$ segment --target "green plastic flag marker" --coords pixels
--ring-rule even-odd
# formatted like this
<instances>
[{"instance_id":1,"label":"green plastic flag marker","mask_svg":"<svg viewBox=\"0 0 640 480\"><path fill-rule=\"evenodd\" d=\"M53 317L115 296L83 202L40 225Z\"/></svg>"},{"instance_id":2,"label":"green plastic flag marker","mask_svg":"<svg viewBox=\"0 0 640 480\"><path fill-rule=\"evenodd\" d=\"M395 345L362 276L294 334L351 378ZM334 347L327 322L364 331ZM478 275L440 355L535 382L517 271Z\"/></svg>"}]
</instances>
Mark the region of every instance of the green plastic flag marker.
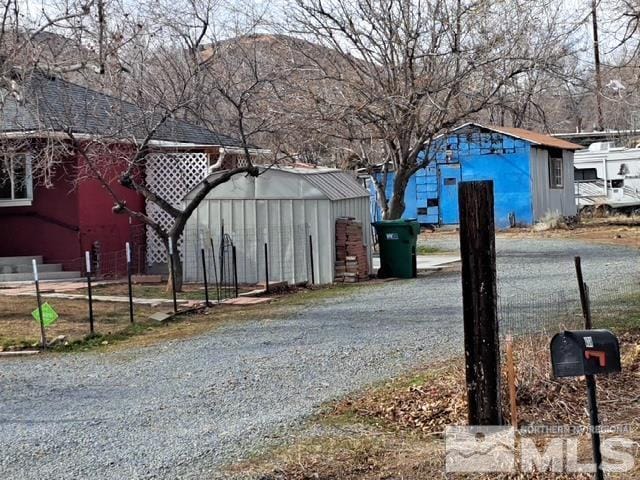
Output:
<instances>
[{"instance_id":1,"label":"green plastic flag marker","mask_svg":"<svg viewBox=\"0 0 640 480\"><path fill-rule=\"evenodd\" d=\"M46 327L50 326L55 323L59 316L55 310L46 301L41 307L42 310L43 324ZM35 309L31 314L37 323L40 323L39 309Z\"/></svg>"}]
</instances>

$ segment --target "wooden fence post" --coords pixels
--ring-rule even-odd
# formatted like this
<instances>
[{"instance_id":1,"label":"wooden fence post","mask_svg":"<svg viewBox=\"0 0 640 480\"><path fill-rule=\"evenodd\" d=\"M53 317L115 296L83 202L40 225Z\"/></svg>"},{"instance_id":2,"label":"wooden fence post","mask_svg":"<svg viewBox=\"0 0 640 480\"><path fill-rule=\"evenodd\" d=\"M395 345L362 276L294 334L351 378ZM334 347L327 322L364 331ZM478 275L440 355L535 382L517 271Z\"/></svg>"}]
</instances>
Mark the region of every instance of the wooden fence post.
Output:
<instances>
[{"instance_id":1,"label":"wooden fence post","mask_svg":"<svg viewBox=\"0 0 640 480\"><path fill-rule=\"evenodd\" d=\"M462 283L467 394L468 398L468 417L469 425L503 425L500 396L500 350L497 311L496 264L493 181L475 181L459 183L460 243L462 263Z\"/></svg>"}]
</instances>

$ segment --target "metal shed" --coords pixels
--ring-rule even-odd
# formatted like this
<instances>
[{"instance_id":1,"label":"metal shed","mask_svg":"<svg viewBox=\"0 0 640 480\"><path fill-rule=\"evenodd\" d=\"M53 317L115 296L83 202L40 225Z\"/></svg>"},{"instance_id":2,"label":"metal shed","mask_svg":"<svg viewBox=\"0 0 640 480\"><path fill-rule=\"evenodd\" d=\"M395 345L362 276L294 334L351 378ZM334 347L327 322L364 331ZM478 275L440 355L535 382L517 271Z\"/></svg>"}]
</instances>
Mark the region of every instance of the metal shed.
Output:
<instances>
[{"instance_id":1,"label":"metal shed","mask_svg":"<svg viewBox=\"0 0 640 480\"><path fill-rule=\"evenodd\" d=\"M313 244L314 281L317 285L334 282L335 246L335 220L340 217L353 217L363 225L363 242L367 247L369 266L371 271L371 248L372 242L370 225L369 194L352 173L334 168L284 167L261 167L259 177L239 175L211 191L198 207L188 222L184 238L184 275L186 281L199 281L203 278L200 263L200 248L218 244L221 230L230 235L236 247L238 282L251 284L265 281L265 261L264 244L268 243L269 281L286 281L292 284L311 282L311 257L310 239ZM197 187L186 196L185 201L197 191Z\"/></svg>"}]
</instances>

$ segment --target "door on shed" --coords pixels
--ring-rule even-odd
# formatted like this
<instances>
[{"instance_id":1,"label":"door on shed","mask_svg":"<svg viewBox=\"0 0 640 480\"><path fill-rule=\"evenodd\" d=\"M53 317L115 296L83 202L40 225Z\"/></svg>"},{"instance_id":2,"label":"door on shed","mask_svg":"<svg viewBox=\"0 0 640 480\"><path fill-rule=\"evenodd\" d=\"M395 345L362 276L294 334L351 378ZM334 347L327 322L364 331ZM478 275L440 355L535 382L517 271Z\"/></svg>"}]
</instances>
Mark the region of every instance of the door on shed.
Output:
<instances>
[{"instance_id":1,"label":"door on shed","mask_svg":"<svg viewBox=\"0 0 640 480\"><path fill-rule=\"evenodd\" d=\"M461 171L460 164L444 164L438 165L439 171L439 189L440 219L440 223L444 225L459 224L458 193L458 184L461 178Z\"/></svg>"}]
</instances>

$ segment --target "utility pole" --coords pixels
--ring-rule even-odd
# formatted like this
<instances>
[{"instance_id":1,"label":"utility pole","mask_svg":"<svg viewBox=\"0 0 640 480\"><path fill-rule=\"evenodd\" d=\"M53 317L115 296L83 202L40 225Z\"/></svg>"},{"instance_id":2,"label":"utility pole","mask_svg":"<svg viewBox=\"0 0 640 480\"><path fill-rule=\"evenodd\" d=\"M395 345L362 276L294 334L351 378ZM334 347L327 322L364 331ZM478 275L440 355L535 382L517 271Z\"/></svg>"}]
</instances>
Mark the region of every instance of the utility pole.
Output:
<instances>
[{"instance_id":1,"label":"utility pole","mask_svg":"<svg viewBox=\"0 0 640 480\"><path fill-rule=\"evenodd\" d=\"M604 125L602 103L602 85L601 70L600 55L598 31L597 14L597 8L598 0L592 0L592 12L591 12L593 28L593 39L594 59L595 69L596 91L597 117L597 131L604 131Z\"/></svg>"}]
</instances>

